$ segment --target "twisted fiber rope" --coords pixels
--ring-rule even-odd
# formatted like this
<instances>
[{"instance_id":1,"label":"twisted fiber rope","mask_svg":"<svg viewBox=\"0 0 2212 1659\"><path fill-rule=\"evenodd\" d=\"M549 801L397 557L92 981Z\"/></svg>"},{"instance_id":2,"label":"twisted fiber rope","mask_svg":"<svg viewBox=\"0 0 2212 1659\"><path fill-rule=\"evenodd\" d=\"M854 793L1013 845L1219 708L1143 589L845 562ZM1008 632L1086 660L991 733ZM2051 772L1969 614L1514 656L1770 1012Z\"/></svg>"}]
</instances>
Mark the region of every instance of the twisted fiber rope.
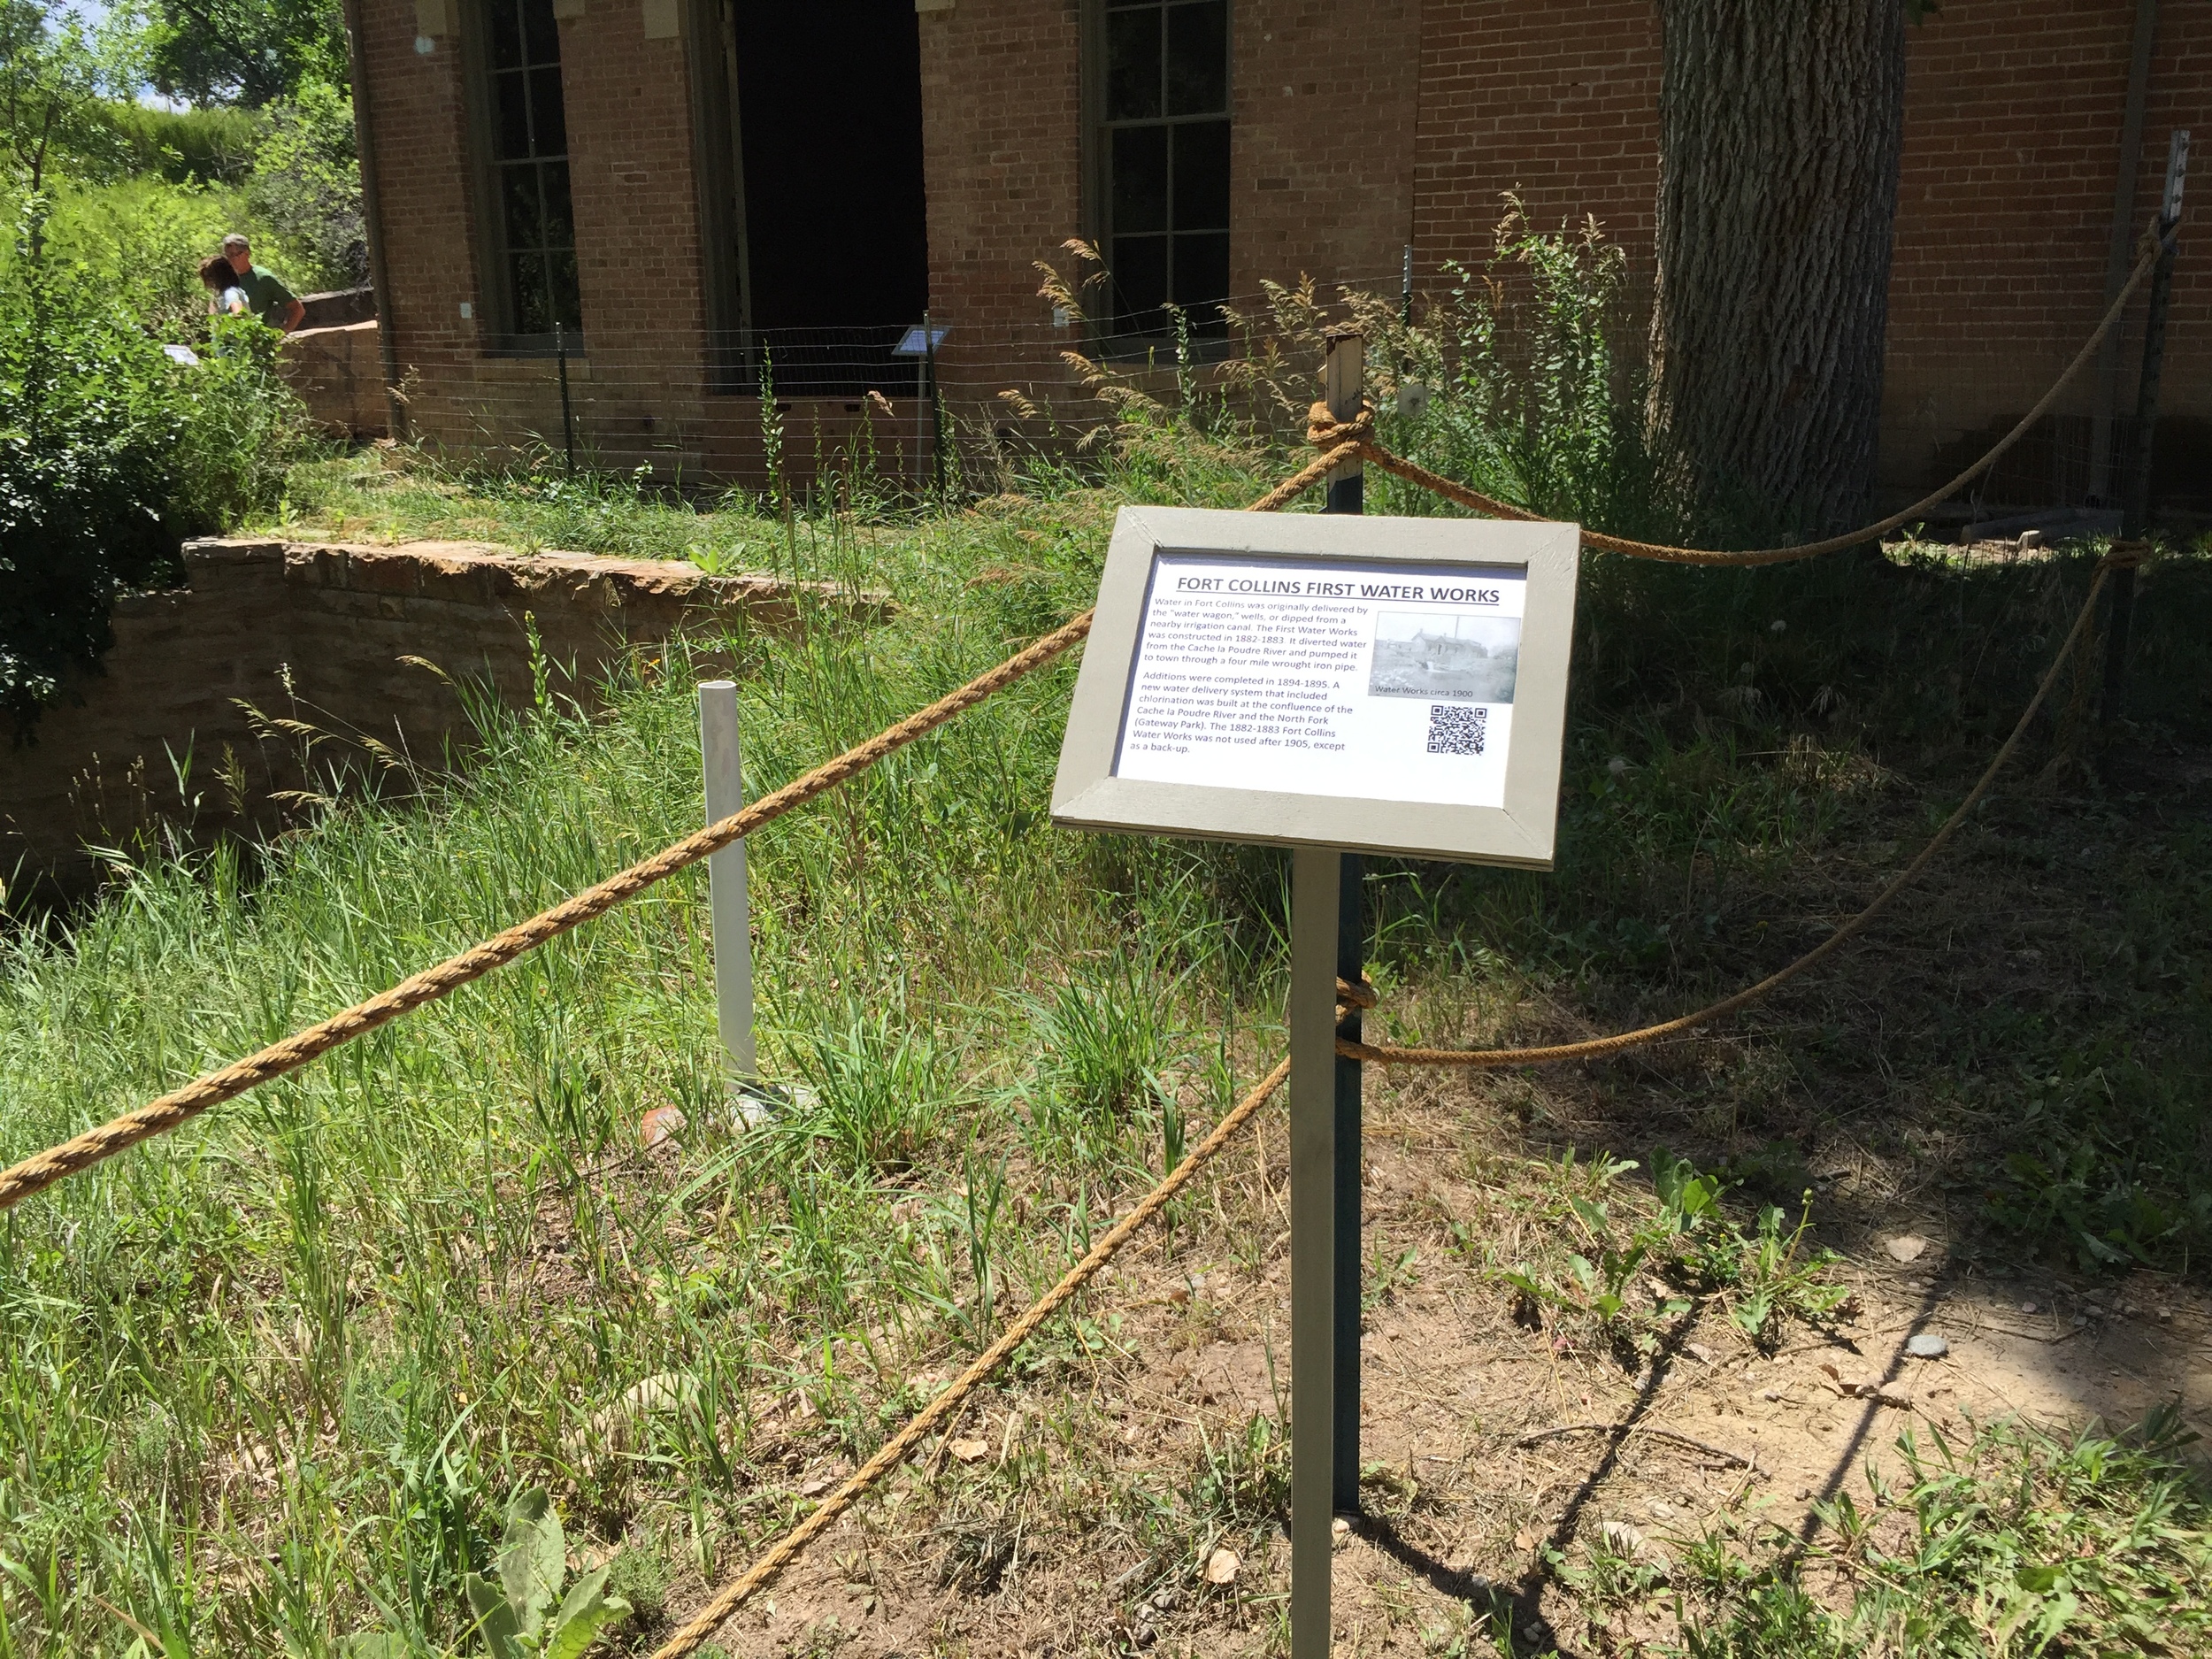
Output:
<instances>
[{"instance_id":1,"label":"twisted fiber rope","mask_svg":"<svg viewBox=\"0 0 2212 1659\"><path fill-rule=\"evenodd\" d=\"M1274 511L1317 482L1340 464L1362 456L1370 446L1363 439L1339 441L1324 454L1252 503L1245 511ZM1371 431L1371 417L1363 412L1359 421L1342 424L1341 431ZM1326 404L1316 403L1313 409L1326 419ZM1329 442L1317 437L1312 440L1319 446ZM1309 436L1315 429L1310 426Z\"/></svg>"},{"instance_id":2,"label":"twisted fiber rope","mask_svg":"<svg viewBox=\"0 0 2212 1659\"><path fill-rule=\"evenodd\" d=\"M1859 530L1801 545L1740 551L1700 549L1636 541L1584 528L1580 538L1587 545L1633 557L1701 565L1760 565L1809 558L1863 544L1919 518L1993 465L2046 414L2115 327L2133 292L2155 265L2161 250L2154 239L2097 327L2036 405L1985 454L1935 491L1904 510ZM1494 517L1522 520L1536 520L1540 515L1487 495L1396 456L1374 441L1371 408L1349 421L1334 421L1324 403L1316 403L1310 412L1309 442L1330 449L1329 465L1342 457L1343 445L1356 445L1362 457L1387 472L1458 503Z\"/></svg>"},{"instance_id":3,"label":"twisted fiber rope","mask_svg":"<svg viewBox=\"0 0 2212 1659\"><path fill-rule=\"evenodd\" d=\"M809 1515L730 1584L650 1655L650 1659L682 1659L696 1651L746 1600L772 1578L871 1487L905 1459L928 1433L952 1417L964 1401L1108 1263L1199 1171L1219 1153L1287 1078L1290 1062L1286 1057L1248 1093L1179 1164L1088 1251L1044 1296L1021 1315L939 1395Z\"/></svg>"},{"instance_id":4,"label":"twisted fiber rope","mask_svg":"<svg viewBox=\"0 0 2212 1659\"><path fill-rule=\"evenodd\" d=\"M949 695L746 808L521 923L342 1012L0 1172L0 1210L150 1137L173 1130L199 1113L287 1073L414 1009L442 997L614 907L846 780L1060 655L1087 635L1093 615L1087 611Z\"/></svg>"},{"instance_id":5,"label":"twisted fiber rope","mask_svg":"<svg viewBox=\"0 0 2212 1659\"><path fill-rule=\"evenodd\" d=\"M1758 982L1700 1010L1640 1029L1576 1042L1525 1048L1468 1050L1401 1048L1338 1040L1337 1052L1344 1056L1387 1064L1487 1068L1550 1063L1604 1056L1685 1032L1723 1018L1749 1005L1835 952L1866 926L1934 860L1990 789L2014 753L2088 626L2109 572L2140 561L2138 554L2102 560L2066 639L2008 737L1969 794L1909 864L1882 888L1867 906L1803 956Z\"/></svg>"},{"instance_id":6,"label":"twisted fiber rope","mask_svg":"<svg viewBox=\"0 0 2212 1659\"><path fill-rule=\"evenodd\" d=\"M139 1142L172 1130L203 1111L294 1070L423 1004L433 1002L594 918L838 785L1001 690L1087 636L1094 613L1088 611L957 690L743 810L522 923L373 997L0 1172L0 1211ZM1254 502L1246 511L1273 511L1356 452L1348 444L1324 456Z\"/></svg>"},{"instance_id":7,"label":"twisted fiber rope","mask_svg":"<svg viewBox=\"0 0 2212 1659\"><path fill-rule=\"evenodd\" d=\"M1088 611L964 687L742 810L375 997L0 1173L0 1210L322 1055L469 982L609 910L839 784L978 703L1085 638L1094 619ZM1041 1299L1024 1313L931 1404L650 1657L687 1659L745 1601L895 1466L1070 1299L1225 1146L1288 1076L1286 1058ZM1615 1051L1715 1019L1749 1003L1839 948L1926 867L1993 785L2085 627L2109 570L2141 562L2134 545L2101 565L2063 647L2011 734L1973 790L1915 860L1856 917L1789 967L1696 1014L1609 1038L1539 1048L1480 1051L1409 1049L1339 1041L1339 1053L1386 1064L1502 1065L1578 1058ZM1372 411L1338 424L1317 403L1310 435L1328 451L1245 509L1273 511L1356 454L1470 506L1509 517L1533 517L1391 456L1371 442ZM1994 460L2044 411L2101 340L2151 262L2147 255L2089 342L2044 399L1996 449L1940 493L1886 524L1829 543L1750 554L1710 553L1586 535L1594 544L1639 556L1711 564L1761 563L1811 556L1878 535L1942 498ZM1339 982L1341 1006L1373 1007L1372 987Z\"/></svg>"},{"instance_id":8,"label":"twisted fiber rope","mask_svg":"<svg viewBox=\"0 0 2212 1659\"><path fill-rule=\"evenodd\" d=\"M1102 1239L1046 1295L1023 1314L947 1388L810 1514L718 1594L649 1658L687 1659L752 1595L771 1581L856 1502L895 1467L1112 1257L1249 1119L1288 1076L1286 1057L1220 1121L1198 1147ZM2087 626L2109 571L2140 561L2131 549L2101 562L2070 633L2009 736L1969 795L1907 868L1890 882L1869 905L1810 951L1776 973L1700 1011L1657 1025L1601 1039L1540 1048L1477 1051L1405 1048L1338 1041L1335 1050L1341 1056L1387 1064L1502 1066L1590 1058L1655 1041L1725 1016L1757 1000L1833 952L1863 928L1932 863L1990 788L2014 752ZM1338 1010L1374 1008L1378 998L1371 984L1336 981ZM1333 453L1309 471L1317 478L1342 457Z\"/></svg>"}]
</instances>

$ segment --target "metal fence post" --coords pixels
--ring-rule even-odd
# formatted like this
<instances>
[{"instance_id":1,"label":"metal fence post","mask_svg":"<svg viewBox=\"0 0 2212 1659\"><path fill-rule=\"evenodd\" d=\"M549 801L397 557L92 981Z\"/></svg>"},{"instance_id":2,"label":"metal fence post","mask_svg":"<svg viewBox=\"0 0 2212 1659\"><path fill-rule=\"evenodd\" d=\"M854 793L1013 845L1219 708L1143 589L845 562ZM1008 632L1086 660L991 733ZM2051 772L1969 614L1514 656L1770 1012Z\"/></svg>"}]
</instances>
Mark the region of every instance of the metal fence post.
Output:
<instances>
[{"instance_id":1,"label":"metal fence post","mask_svg":"<svg viewBox=\"0 0 2212 1659\"><path fill-rule=\"evenodd\" d=\"M2122 540L2139 541L2149 530L2154 441L2158 411L2165 335L2189 143L2189 131L2178 128L2171 134L2164 188L2155 233L2162 244L2148 293L2131 472L2123 513ZM2136 573L2132 566L2124 565L2113 572L2099 723L2108 731L2118 718L2125 690L2125 660L2129 648Z\"/></svg>"},{"instance_id":2,"label":"metal fence post","mask_svg":"<svg viewBox=\"0 0 2212 1659\"><path fill-rule=\"evenodd\" d=\"M1333 1408L1332 1494L1334 1509L1353 1513L1360 1505L1361 1331L1363 1289L1363 1074L1359 1061L1338 1057L1334 1063L1334 1283ZM1356 985L1364 978L1363 859L1357 853L1340 853L1336 974ZM1340 330L1329 334L1324 368L1324 392L1333 417L1341 421L1358 418L1363 394L1363 338L1357 331ZM1326 513L1357 515L1363 511L1363 465L1357 457L1329 476ZM1339 1027L1340 1034L1358 1041L1362 1030L1359 1010L1353 1007Z\"/></svg>"},{"instance_id":3,"label":"metal fence post","mask_svg":"<svg viewBox=\"0 0 2212 1659\"><path fill-rule=\"evenodd\" d=\"M924 314L923 333L926 394L929 418L930 474L933 489L941 495L945 488L943 456L943 424L935 360L935 342L931 313L926 310Z\"/></svg>"},{"instance_id":4,"label":"metal fence post","mask_svg":"<svg viewBox=\"0 0 2212 1659\"><path fill-rule=\"evenodd\" d=\"M568 367L568 353L565 326L557 320L555 326L558 382L561 406L566 472L572 477L575 470L575 445Z\"/></svg>"},{"instance_id":5,"label":"metal fence post","mask_svg":"<svg viewBox=\"0 0 2212 1659\"><path fill-rule=\"evenodd\" d=\"M1286 1016L1290 1039L1289 1097L1293 1424L1291 1511L1291 1659L1328 1659L1331 1644L1331 1584L1334 1509L1333 1491L1338 1260L1334 1226L1339 1163L1335 1118L1335 966L1339 933L1340 855L1327 848L1297 848L1293 854L1291 982Z\"/></svg>"},{"instance_id":6,"label":"metal fence post","mask_svg":"<svg viewBox=\"0 0 2212 1659\"><path fill-rule=\"evenodd\" d=\"M708 856L710 899L718 1032L733 1073L741 1086L753 1084L757 1074L746 850L741 839ZM707 823L710 826L738 812L744 805L735 683L713 680L697 687Z\"/></svg>"}]
</instances>

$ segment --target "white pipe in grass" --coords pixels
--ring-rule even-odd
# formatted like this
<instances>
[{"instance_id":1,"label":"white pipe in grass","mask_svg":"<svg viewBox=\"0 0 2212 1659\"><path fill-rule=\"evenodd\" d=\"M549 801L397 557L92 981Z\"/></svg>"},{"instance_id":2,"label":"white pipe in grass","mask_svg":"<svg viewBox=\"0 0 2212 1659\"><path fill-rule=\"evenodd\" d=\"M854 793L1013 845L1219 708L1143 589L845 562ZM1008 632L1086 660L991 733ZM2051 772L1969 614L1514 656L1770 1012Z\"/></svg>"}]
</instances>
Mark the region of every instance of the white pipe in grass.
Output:
<instances>
[{"instance_id":1,"label":"white pipe in grass","mask_svg":"<svg viewBox=\"0 0 2212 1659\"><path fill-rule=\"evenodd\" d=\"M741 1086L752 1084L757 1074L746 849L741 838L708 857L718 1031L734 1077ZM701 682L698 691L707 824L711 825L739 812L744 805L735 683L729 680Z\"/></svg>"}]
</instances>

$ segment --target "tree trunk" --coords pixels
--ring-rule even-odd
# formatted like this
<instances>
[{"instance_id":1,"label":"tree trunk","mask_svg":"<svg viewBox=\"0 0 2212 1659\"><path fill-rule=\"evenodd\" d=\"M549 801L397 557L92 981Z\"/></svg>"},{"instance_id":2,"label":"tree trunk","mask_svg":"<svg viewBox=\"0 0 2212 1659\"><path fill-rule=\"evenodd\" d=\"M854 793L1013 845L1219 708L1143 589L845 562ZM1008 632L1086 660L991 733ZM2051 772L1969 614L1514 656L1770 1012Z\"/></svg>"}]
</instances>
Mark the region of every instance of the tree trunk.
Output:
<instances>
[{"instance_id":1,"label":"tree trunk","mask_svg":"<svg viewBox=\"0 0 2212 1659\"><path fill-rule=\"evenodd\" d=\"M1875 462L1902 113L1905 0L1659 0L1663 49L1656 293L1652 339L1653 433L1690 505L1753 529L1762 518L1817 534L1847 528L1866 507Z\"/></svg>"}]
</instances>

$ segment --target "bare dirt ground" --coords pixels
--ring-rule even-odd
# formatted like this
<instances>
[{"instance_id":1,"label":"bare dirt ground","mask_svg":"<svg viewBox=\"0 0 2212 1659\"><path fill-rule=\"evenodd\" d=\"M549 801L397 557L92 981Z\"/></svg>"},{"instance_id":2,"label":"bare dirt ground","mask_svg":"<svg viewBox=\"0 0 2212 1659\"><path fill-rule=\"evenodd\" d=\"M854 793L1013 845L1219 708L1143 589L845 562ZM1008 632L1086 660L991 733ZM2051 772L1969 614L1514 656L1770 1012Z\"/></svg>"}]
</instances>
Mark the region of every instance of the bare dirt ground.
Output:
<instances>
[{"instance_id":1,"label":"bare dirt ground","mask_svg":"<svg viewBox=\"0 0 2212 1659\"><path fill-rule=\"evenodd\" d=\"M1899 1466L1901 1435L1933 1450L2008 1417L2059 1431L2131 1425L2163 1404L2212 1439L2212 1302L2200 1285L2140 1271L2093 1277L2008 1250L1978 1220L1973 1136L2015 1105L1944 1093L1943 1018L2035 1009L2063 1032L2111 1016L2157 1042L2099 966L2128 934L2107 887L2073 879L2124 836L2154 847L2173 826L2212 813L2212 770L2171 755L2145 772L2134 802L2001 798L1947 869L1832 971L1795 985L1755 1022L1619 1063L1533 1075L1368 1071L1363 1513L1340 1528L1334 1587L1339 1654L1453 1655L1491 1647L1502 1601L1517 1654L1609 1655L1675 1635L1663 1588L1641 1599L1591 1595L1593 1544L1661 1570L1695 1548L1817 1532L1815 1507ZM1285 1650L1288 1540L1264 1505L1222 1506L1225 1448L1266 1448L1289 1402L1287 1137L1279 1103L1201 1180L1174 1238L1147 1237L1085 1299L1088 1336L1002 1383L722 1632L723 1647L746 1658L1260 1654ZM1770 1350L1747 1340L1717 1294L1669 1319L1651 1313L1663 1286L1632 1285L1658 1344L1647 1356L1602 1340L1592 1323L1520 1306L1494 1270L1561 1247L1556 1194L1567 1148L1755 1148L1780 1135L1801 1150L1816 1233L1852 1299L1828 1325L1789 1321ZM1907 802L1874 815L1848 842L1714 902L1744 958L1713 964L1738 984L1810 943L1815 918L1847 914L1917 839ZM1408 1025L1438 1041L1541 1040L1640 1023L1638 995L1599 982L1579 988L1572 1018L1544 1001L1477 1010L1402 987ZM794 1505L851 1468L795 1428L783 1457ZM705 1600L693 1575L670 1587L664 1622ZM1227 1583L1207 1582L1219 1548L1237 1555ZM1917 1334L1944 1339L1940 1358L1907 1354ZM749 1557L729 1540L718 1577Z\"/></svg>"},{"instance_id":2,"label":"bare dirt ground","mask_svg":"<svg viewBox=\"0 0 2212 1659\"><path fill-rule=\"evenodd\" d=\"M1863 1461L1893 1466L1901 1433L1967 1439L1974 1424L2011 1415L2045 1425L2124 1424L2175 1400L2199 1432L2212 1435L2212 1305L2200 1292L2147 1275L2083 1290L2048 1272L1994 1282L1950 1262L1935 1217L1886 1237L1927 1240L1910 1263L1873 1240L1838 1270L1856 1304L1830 1332L1793 1326L1773 1354L1759 1352L1711 1302L1678 1317L1654 1360L1635 1368L1559 1330L1517 1321L1511 1302L1454 1240L1454 1225L1509 1233L1521 1175L1467 1147L1505 1119L1484 1081L1424 1079L1371 1085L1367 1244L1393 1284L1371 1312L1363 1345L1366 1513L1341 1531L1334 1582L1340 1654L1437 1654L1496 1586L1511 1597L1523 1652L1609 1653L1645 1631L1590 1627L1547 1555L1595 1534L1659 1559L1700 1533L1755 1520L1809 1532L1813 1503L1863 1481ZM971 1410L932 1454L723 1632L733 1655L793 1655L1262 1654L1274 1646L1286 1586L1287 1543L1277 1528L1220 1588L1194 1571L1156 1586L1147 1550L1099 1512L1101 1489L1187 1486L1205 1451L1277 1409L1288 1389L1286 1136L1279 1116L1225 1163L1274 1225L1256 1271L1225 1259L1166 1259L1156 1243L1118 1271L1094 1303L1128 1310L1110 1353L1056 1386L1006 1390ZM963 1550L985 1557L989 1593L945 1565ZM1909 1358L1905 1341L1921 1332L1947 1339L1944 1358Z\"/></svg>"}]
</instances>

